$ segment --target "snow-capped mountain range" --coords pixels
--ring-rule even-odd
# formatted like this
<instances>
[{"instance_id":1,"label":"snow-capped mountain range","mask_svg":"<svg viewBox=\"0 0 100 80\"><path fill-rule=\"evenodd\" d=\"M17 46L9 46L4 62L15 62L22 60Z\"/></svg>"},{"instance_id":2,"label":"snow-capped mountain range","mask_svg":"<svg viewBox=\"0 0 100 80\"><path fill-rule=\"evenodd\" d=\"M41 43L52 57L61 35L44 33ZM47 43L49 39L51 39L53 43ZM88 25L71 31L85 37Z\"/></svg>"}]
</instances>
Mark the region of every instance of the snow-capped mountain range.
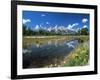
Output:
<instances>
[{"instance_id":1,"label":"snow-capped mountain range","mask_svg":"<svg viewBox=\"0 0 100 80\"><path fill-rule=\"evenodd\" d=\"M45 27L41 25L36 25L32 30L34 31L43 30L51 32L53 31L54 32L59 33L59 32L64 34L75 33L79 30L81 29L79 28L74 29L71 25L68 25L68 27L55 25L54 27L50 26L51 27Z\"/></svg>"}]
</instances>

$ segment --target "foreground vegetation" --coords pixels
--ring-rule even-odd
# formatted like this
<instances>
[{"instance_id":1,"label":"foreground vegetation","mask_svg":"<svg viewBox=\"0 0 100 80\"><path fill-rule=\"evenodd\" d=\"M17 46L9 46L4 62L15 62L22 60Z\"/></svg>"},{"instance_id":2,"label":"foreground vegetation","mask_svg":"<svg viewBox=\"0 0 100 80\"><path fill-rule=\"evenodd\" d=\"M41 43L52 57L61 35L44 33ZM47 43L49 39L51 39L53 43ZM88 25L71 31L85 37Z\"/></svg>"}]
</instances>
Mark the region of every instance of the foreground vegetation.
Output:
<instances>
[{"instance_id":1,"label":"foreground vegetation","mask_svg":"<svg viewBox=\"0 0 100 80\"><path fill-rule=\"evenodd\" d=\"M66 58L65 56L65 59L62 65L63 66L80 66L87 65L88 64L89 54L89 43L87 42L80 44L77 48L70 53Z\"/></svg>"}]
</instances>

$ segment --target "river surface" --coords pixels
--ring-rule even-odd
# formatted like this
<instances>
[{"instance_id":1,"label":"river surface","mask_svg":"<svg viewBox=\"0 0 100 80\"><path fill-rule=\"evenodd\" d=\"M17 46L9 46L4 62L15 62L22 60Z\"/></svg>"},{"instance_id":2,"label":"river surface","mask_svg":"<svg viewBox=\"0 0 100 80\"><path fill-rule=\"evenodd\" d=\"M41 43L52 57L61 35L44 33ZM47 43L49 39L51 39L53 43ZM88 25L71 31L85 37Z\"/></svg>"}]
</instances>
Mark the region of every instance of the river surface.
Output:
<instances>
[{"instance_id":1,"label":"river surface","mask_svg":"<svg viewBox=\"0 0 100 80\"><path fill-rule=\"evenodd\" d=\"M60 42L56 40L52 42L53 41L48 41L47 43L41 44L41 45L37 43L38 44L33 44L25 48L23 48L23 68L34 68L49 67L55 67L59 66L64 59L65 55L66 56L73 50L77 47L79 43L78 40L75 39L73 40L68 41L64 40Z\"/></svg>"}]
</instances>

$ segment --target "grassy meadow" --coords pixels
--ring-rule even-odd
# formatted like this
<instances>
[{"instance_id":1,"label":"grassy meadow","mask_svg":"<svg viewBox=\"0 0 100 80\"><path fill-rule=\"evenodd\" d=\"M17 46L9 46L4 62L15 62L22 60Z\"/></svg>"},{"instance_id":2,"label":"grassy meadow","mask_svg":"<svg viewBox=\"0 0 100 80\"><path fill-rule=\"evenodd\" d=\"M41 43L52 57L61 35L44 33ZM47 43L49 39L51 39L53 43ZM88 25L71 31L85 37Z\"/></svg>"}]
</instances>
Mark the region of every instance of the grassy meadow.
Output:
<instances>
[{"instance_id":1,"label":"grassy meadow","mask_svg":"<svg viewBox=\"0 0 100 80\"><path fill-rule=\"evenodd\" d=\"M48 41L52 41L52 42L56 40L59 42L63 42L64 40L68 41L76 39L81 43L89 40L89 36L82 35L84 36L80 35L82 36L24 36L23 39L23 47L32 45L33 44L37 44L41 45L48 42Z\"/></svg>"}]
</instances>

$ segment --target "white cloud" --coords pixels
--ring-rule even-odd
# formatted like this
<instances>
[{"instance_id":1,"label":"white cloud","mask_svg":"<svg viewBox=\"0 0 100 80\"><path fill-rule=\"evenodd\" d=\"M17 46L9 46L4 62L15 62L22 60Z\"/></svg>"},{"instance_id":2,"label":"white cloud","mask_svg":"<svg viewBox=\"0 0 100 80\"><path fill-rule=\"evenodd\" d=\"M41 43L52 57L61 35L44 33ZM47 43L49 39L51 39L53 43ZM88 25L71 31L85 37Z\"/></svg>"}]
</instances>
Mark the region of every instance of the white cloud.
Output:
<instances>
[{"instance_id":1,"label":"white cloud","mask_svg":"<svg viewBox=\"0 0 100 80\"><path fill-rule=\"evenodd\" d=\"M74 23L74 24L71 25L70 23L67 28L68 29L72 29L74 27L80 25L78 23Z\"/></svg>"},{"instance_id":2,"label":"white cloud","mask_svg":"<svg viewBox=\"0 0 100 80\"><path fill-rule=\"evenodd\" d=\"M25 23L30 22L32 21L29 19L23 19L23 24L27 24Z\"/></svg>"},{"instance_id":3,"label":"white cloud","mask_svg":"<svg viewBox=\"0 0 100 80\"><path fill-rule=\"evenodd\" d=\"M87 28L89 26L85 25L84 24L83 28Z\"/></svg>"},{"instance_id":4,"label":"white cloud","mask_svg":"<svg viewBox=\"0 0 100 80\"><path fill-rule=\"evenodd\" d=\"M42 17L47 16L45 14L41 14Z\"/></svg>"},{"instance_id":5,"label":"white cloud","mask_svg":"<svg viewBox=\"0 0 100 80\"><path fill-rule=\"evenodd\" d=\"M89 20L87 18L83 18L82 21L82 23L85 23Z\"/></svg>"},{"instance_id":6,"label":"white cloud","mask_svg":"<svg viewBox=\"0 0 100 80\"><path fill-rule=\"evenodd\" d=\"M78 23L74 23L73 25L72 23L72 27L79 25Z\"/></svg>"},{"instance_id":7,"label":"white cloud","mask_svg":"<svg viewBox=\"0 0 100 80\"><path fill-rule=\"evenodd\" d=\"M72 26L69 24L67 28L68 29L72 29Z\"/></svg>"}]
</instances>

